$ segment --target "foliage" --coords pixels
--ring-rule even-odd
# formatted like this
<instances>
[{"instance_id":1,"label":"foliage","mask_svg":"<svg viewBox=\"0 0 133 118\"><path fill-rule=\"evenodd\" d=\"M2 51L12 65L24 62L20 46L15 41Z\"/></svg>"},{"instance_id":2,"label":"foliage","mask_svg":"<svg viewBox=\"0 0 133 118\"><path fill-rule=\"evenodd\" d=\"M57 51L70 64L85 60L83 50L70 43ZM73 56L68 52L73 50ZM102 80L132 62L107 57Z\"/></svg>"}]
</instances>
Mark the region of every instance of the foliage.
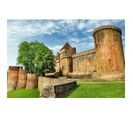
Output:
<instances>
[{"instance_id":1,"label":"foliage","mask_svg":"<svg viewBox=\"0 0 133 118\"><path fill-rule=\"evenodd\" d=\"M20 64L25 67L25 68L29 73L33 73L37 75L43 75L48 72L54 72L54 56L52 51L42 43L36 41L34 42L29 42L23 41L25 42L20 43L18 53L17 64Z\"/></svg>"},{"instance_id":2,"label":"foliage","mask_svg":"<svg viewBox=\"0 0 133 118\"><path fill-rule=\"evenodd\" d=\"M38 98L39 97L39 93L38 89L26 90L28 89L19 89L14 91L10 91L7 93L7 97L10 98Z\"/></svg>"}]
</instances>

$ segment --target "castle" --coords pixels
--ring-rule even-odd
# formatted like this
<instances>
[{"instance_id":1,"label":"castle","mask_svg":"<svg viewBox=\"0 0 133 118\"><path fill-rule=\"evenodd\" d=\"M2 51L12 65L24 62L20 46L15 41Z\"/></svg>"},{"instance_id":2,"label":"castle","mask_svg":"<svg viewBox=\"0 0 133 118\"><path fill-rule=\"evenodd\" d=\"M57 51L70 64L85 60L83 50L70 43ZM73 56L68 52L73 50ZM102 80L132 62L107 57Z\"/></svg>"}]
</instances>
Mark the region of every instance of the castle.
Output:
<instances>
[{"instance_id":1,"label":"castle","mask_svg":"<svg viewBox=\"0 0 133 118\"><path fill-rule=\"evenodd\" d=\"M103 26L95 29L93 32L93 33L95 48L91 50L83 51L85 52L76 53L76 48L72 47L69 43L67 43L61 48L59 53L57 55L55 61L56 67L55 67L57 71L61 70L63 75L66 76L70 77L83 78L105 79L110 80L119 80L124 79L125 73L124 68L125 70L125 63L123 50L121 34L121 29L115 26L109 25L105 26Z\"/></svg>"},{"instance_id":2,"label":"castle","mask_svg":"<svg viewBox=\"0 0 133 118\"><path fill-rule=\"evenodd\" d=\"M83 78L90 79L95 79L116 80L124 80L125 78L125 63L123 50L121 34L121 29L115 26L107 25L109 26L103 26L95 29L93 33L95 48L91 50L83 51L85 52L76 53L76 48L74 48L68 43L65 44L60 50L55 59L55 65L56 71L57 71L61 70L63 75L64 76L74 78L85 79ZM41 79L39 79L33 74L27 73L22 67L14 66L9 66L8 71L8 90L12 90L22 88L31 89L36 88L41 85L42 85L42 81L46 81ZM51 79L47 81L56 81L52 79ZM40 85L38 85L38 81L40 81Z\"/></svg>"}]
</instances>

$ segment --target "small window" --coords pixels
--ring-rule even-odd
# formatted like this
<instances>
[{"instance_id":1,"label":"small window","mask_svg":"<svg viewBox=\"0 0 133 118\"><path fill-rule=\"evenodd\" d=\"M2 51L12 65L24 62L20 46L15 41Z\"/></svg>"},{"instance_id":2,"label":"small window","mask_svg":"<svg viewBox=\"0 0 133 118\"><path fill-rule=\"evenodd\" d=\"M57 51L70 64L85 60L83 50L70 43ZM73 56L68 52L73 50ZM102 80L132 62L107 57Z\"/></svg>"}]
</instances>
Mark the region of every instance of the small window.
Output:
<instances>
[{"instance_id":1,"label":"small window","mask_svg":"<svg viewBox=\"0 0 133 118\"><path fill-rule=\"evenodd\" d=\"M111 63L111 59L109 59L109 65Z\"/></svg>"}]
</instances>

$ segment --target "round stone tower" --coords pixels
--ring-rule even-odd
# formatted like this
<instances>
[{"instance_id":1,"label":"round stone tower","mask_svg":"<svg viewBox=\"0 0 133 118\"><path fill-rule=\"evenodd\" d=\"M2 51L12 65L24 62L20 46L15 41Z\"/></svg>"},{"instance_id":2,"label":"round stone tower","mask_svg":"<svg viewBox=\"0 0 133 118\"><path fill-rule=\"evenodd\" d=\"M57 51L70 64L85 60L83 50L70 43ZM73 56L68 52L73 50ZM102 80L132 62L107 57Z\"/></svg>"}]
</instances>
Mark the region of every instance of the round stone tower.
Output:
<instances>
[{"instance_id":1,"label":"round stone tower","mask_svg":"<svg viewBox=\"0 0 133 118\"><path fill-rule=\"evenodd\" d=\"M122 73L124 72L125 64L123 50L121 34L121 29L115 26L109 25L105 26L103 26L95 29L93 33L93 35L95 42L96 56L95 54L96 72L100 75L105 75L109 74L113 76L114 76L114 73L118 75L118 73L122 72ZM119 78L121 79L123 78L121 77ZM117 77L118 80L119 77Z\"/></svg>"},{"instance_id":2,"label":"round stone tower","mask_svg":"<svg viewBox=\"0 0 133 118\"><path fill-rule=\"evenodd\" d=\"M8 71L8 91L16 89L19 77L19 71L20 67L16 66L9 66Z\"/></svg>"},{"instance_id":3,"label":"round stone tower","mask_svg":"<svg viewBox=\"0 0 133 118\"><path fill-rule=\"evenodd\" d=\"M27 74L26 70L25 70L22 68L19 69L19 73L18 77L19 77L18 81L17 88L21 89L26 87L27 78Z\"/></svg>"}]
</instances>

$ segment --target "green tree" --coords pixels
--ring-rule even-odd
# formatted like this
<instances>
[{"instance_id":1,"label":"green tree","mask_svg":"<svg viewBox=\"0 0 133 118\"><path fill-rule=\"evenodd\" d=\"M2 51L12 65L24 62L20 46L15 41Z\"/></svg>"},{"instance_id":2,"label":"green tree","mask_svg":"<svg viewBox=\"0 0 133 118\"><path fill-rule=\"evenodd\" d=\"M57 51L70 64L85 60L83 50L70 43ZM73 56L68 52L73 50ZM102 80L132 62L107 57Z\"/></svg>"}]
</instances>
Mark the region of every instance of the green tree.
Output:
<instances>
[{"instance_id":1,"label":"green tree","mask_svg":"<svg viewBox=\"0 0 133 118\"><path fill-rule=\"evenodd\" d=\"M19 47L17 60L17 64L19 64L25 67L25 68L29 73L33 73L37 75L37 76L41 76L46 74L44 73L52 72L56 71L54 69L54 56L52 51L42 43L36 41L34 42L27 42L25 41L21 43L20 42Z\"/></svg>"}]
</instances>

